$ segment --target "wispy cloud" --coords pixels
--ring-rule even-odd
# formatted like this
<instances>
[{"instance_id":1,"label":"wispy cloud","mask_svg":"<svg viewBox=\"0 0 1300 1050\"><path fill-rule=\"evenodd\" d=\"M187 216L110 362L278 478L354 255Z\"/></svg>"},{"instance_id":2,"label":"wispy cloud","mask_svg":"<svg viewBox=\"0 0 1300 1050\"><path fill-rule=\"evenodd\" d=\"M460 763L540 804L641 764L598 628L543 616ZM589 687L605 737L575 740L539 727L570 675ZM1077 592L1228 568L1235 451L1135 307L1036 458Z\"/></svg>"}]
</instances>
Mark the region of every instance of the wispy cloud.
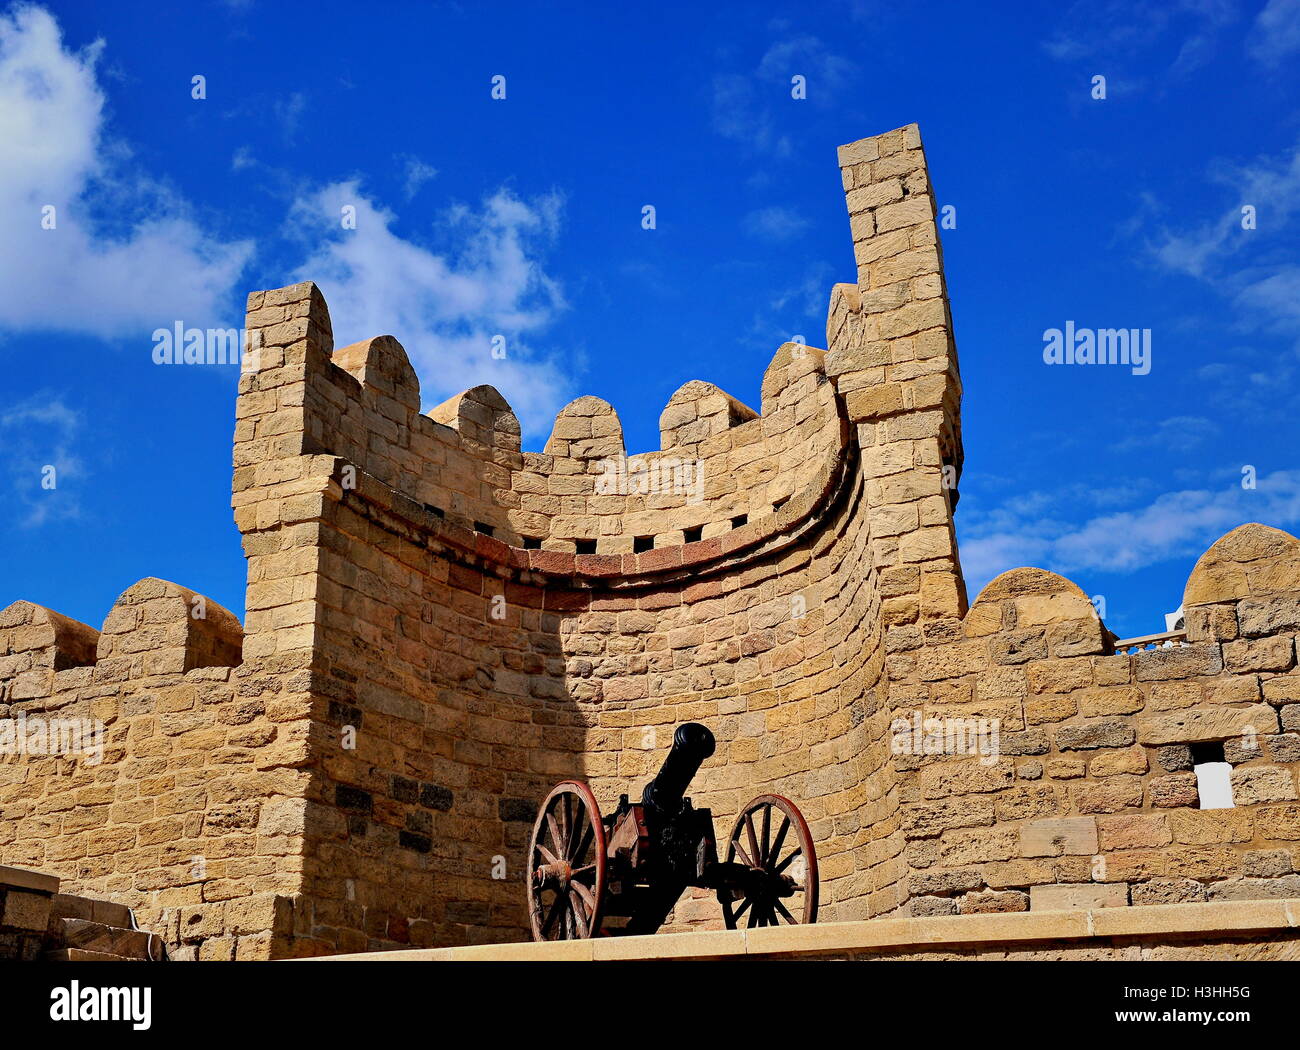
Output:
<instances>
[{"instance_id":1,"label":"wispy cloud","mask_svg":"<svg viewBox=\"0 0 1300 1050\"><path fill-rule=\"evenodd\" d=\"M1185 453L1200 447L1220 433L1220 427L1208 418L1189 416L1175 416L1147 425L1142 429L1136 430L1111 446L1112 451L1125 452L1148 449Z\"/></svg>"},{"instance_id":2,"label":"wispy cloud","mask_svg":"<svg viewBox=\"0 0 1300 1050\"><path fill-rule=\"evenodd\" d=\"M5 450L0 467L8 477L10 496L7 501L14 521L21 527L33 528L54 520L80 517L80 505L74 483L84 475L84 465L73 447L83 422L81 415L59 399L46 396L37 396L0 409L0 442Z\"/></svg>"},{"instance_id":3,"label":"wispy cloud","mask_svg":"<svg viewBox=\"0 0 1300 1050\"><path fill-rule=\"evenodd\" d=\"M1062 501L1051 495L1036 506L1004 504L993 514L968 516L960 520L962 562L972 594L1000 572L1025 565L1040 566L1067 575L1073 572L1106 573L1130 572L1175 559L1196 558L1224 533L1247 521L1259 521L1279 527L1294 527L1300 520L1300 471L1281 471L1258 477L1255 489L1243 489L1240 478L1226 480L1222 487L1186 489L1164 493L1140 506L1095 515L1079 523Z\"/></svg>"},{"instance_id":4,"label":"wispy cloud","mask_svg":"<svg viewBox=\"0 0 1300 1050\"><path fill-rule=\"evenodd\" d=\"M106 135L103 98L95 68L106 44L100 40L77 52L65 47L56 20L43 9L23 5L0 17L0 188L0 289L0 329L77 332L106 337L157 327L161 303L168 315L203 321L224 311L236 281L252 251L252 243L226 241L204 230L192 216L190 206L170 188L129 167L126 145Z\"/></svg>"},{"instance_id":5,"label":"wispy cloud","mask_svg":"<svg viewBox=\"0 0 1300 1050\"><path fill-rule=\"evenodd\" d=\"M424 162L420 158L409 155L402 155L397 158L402 164L404 171L404 182L403 189L406 200L411 200L419 191L424 184L437 176L438 172L437 168Z\"/></svg>"},{"instance_id":6,"label":"wispy cloud","mask_svg":"<svg viewBox=\"0 0 1300 1050\"><path fill-rule=\"evenodd\" d=\"M1253 340L1266 335L1288 340L1293 350L1300 350L1300 265L1295 262L1294 245L1300 229L1300 148L1299 144L1279 156L1259 157L1248 163L1213 162L1206 177L1212 187L1220 187L1216 218L1175 228L1164 216L1151 221L1155 231L1145 237L1147 252L1159 267L1202 280L1210 293L1224 297L1218 312L1229 330ZM1210 381L1216 401L1235 410L1258 410L1263 394L1273 401L1289 390L1297 368L1293 354L1261 353L1253 346L1228 345L1222 352L1223 364L1201 369L1200 378ZM1252 212L1253 224L1243 222L1246 208Z\"/></svg>"},{"instance_id":7,"label":"wispy cloud","mask_svg":"<svg viewBox=\"0 0 1300 1050\"><path fill-rule=\"evenodd\" d=\"M773 351L782 343L798 336L806 345L819 346L824 342L824 322L834 271L828 263L814 263L806 269L802 278L779 289L772 295L765 307L756 311L747 336L764 344L770 343Z\"/></svg>"},{"instance_id":8,"label":"wispy cloud","mask_svg":"<svg viewBox=\"0 0 1300 1050\"><path fill-rule=\"evenodd\" d=\"M1177 48L1166 75L1176 77L1188 74L1205 65L1214 55L1223 31L1241 16L1235 0L1078 0L1065 13L1057 30L1043 45L1045 51L1056 60L1071 62L1083 61L1128 62L1158 45ZM1116 78L1110 80L1110 86L1124 81Z\"/></svg>"},{"instance_id":9,"label":"wispy cloud","mask_svg":"<svg viewBox=\"0 0 1300 1050\"><path fill-rule=\"evenodd\" d=\"M561 287L546 271L540 258L558 232L563 202L555 195L524 201L503 188L490 196L478 208L456 205L443 216L439 227L454 250L440 251L397 234L397 216L365 193L357 180L339 181L299 197L292 209L293 226L309 253L297 270L298 279L317 281L330 304L338 346L379 334L393 334L404 345L421 380L426 408L471 386L487 382L497 387L517 411L526 436L547 433L568 392L568 379L558 359L541 353L532 342L566 307ZM339 218L345 205L355 209L356 229L343 229ZM505 358L493 357L492 341L497 334L505 337Z\"/></svg>"},{"instance_id":10,"label":"wispy cloud","mask_svg":"<svg viewBox=\"0 0 1300 1050\"><path fill-rule=\"evenodd\" d=\"M827 106L844 88L856 68L849 60L832 52L819 38L808 34L798 34L778 40L769 47L753 70L748 72L726 71L717 74L712 81L712 104L713 126L717 133L740 144L748 153L787 157L793 152L794 143L783 129L779 107L794 105ZM804 77L807 98L796 102L791 95L794 76Z\"/></svg>"},{"instance_id":11,"label":"wispy cloud","mask_svg":"<svg viewBox=\"0 0 1300 1050\"><path fill-rule=\"evenodd\" d=\"M808 228L809 224L807 220L792 210L781 206L773 206L749 212L744 219L744 227L750 234L769 241L778 242L791 240Z\"/></svg>"},{"instance_id":12,"label":"wispy cloud","mask_svg":"<svg viewBox=\"0 0 1300 1050\"><path fill-rule=\"evenodd\" d=\"M287 144L292 144L297 138L301 127L302 117L307 107L307 96L301 92L292 92L286 97L278 97L273 100L270 108L275 121L279 124L282 136Z\"/></svg>"},{"instance_id":13,"label":"wispy cloud","mask_svg":"<svg viewBox=\"0 0 1300 1050\"><path fill-rule=\"evenodd\" d=\"M1281 156L1263 156L1245 164L1221 160L1211 163L1205 176L1210 185L1220 187L1220 203L1216 218L1179 229L1162 222L1148 241L1148 247L1159 263L1169 269L1216 281L1222 279L1226 265L1245 250L1284 232L1300 212L1300 147L1299 143ZM1243 208L1248 206L1255 211L1255 229L1243 229Z\"/></svg>"},{"instance_id":14,"label":"wispy cloud","mask_svg":"<svg viewBox=\"0 0 1300 1050\"><path fill-rule=\"evenodd\" d=\"M1254 22L1247 40L1247 53L1267 67L1279 67L1288 59L1300 52L1300 0L1268 0Z\"/></svg>"}]
</instances>

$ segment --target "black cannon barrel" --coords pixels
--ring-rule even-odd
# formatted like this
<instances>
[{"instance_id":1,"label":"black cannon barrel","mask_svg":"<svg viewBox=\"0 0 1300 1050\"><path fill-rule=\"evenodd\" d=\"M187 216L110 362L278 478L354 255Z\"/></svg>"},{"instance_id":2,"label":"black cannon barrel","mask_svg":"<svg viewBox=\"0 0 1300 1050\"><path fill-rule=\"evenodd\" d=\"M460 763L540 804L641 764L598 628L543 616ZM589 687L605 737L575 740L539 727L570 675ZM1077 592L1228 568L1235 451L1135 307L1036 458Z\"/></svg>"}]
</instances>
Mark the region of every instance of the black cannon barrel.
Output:
<instances>
[{"instance_id":1,"label":"black cannon barrel","mask_svg":"<svg viewBox=\"0 0 1300 1050\"><path fill-rule=\"evenodd\" d=\"M698 723L685 723L676 728L671 748L658 774L647 784L642 796L642 804L669 813L676 812L689 785L702 763L714 753L716 746L714 736L706 726Z\"/></svg>"}]
</instances>

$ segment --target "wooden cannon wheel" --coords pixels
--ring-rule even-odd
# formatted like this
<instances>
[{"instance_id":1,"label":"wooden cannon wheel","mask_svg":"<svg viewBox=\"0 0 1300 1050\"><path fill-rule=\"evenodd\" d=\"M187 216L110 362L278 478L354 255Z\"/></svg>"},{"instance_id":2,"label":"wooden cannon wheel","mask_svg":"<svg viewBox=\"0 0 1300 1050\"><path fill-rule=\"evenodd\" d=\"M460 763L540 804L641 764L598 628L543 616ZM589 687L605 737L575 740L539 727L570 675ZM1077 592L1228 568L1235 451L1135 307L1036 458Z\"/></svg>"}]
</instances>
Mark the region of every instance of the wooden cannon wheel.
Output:
<instances>
[{"instance_id":1,"label":"wooden cannon wheel","mask_svg":"<svg viewBox=\"0 0 1300 1050\"><path fill-rule=\"evenodd\" d=\"M818 868L813 841L805 820L793 802L779 795L760 795L751 801L739 814L728 840L726 861L743 864L754 873L739 888L719 890L719 896L727 928L734 929L744 920L747 928L815 923L818 904Z\"/></svg>"},{"instance_id":2,"label":"wooden cannon wheel","mask_svg":"<svg viewBox=\"0 0 1300 1050\"><path fill-rule=\"evenodd\" d=\"M606 883L606 833L595 797L585 783L565 780L554 787L541 806L532 833L528 854L527 899L533 940L547 941L591 938L600 932Z\"/></svg>"}]
</instances>

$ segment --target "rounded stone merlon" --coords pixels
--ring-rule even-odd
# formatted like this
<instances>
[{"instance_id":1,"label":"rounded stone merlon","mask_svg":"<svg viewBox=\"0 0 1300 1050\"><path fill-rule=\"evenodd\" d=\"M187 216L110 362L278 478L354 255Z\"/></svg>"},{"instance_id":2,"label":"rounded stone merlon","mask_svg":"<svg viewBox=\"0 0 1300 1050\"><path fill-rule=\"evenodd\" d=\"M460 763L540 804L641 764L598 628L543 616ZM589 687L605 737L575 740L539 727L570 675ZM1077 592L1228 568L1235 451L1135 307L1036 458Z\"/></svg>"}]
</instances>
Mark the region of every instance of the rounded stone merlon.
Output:
<instances>
[{"instance_id":1,"label":"rounded stone merlon","mask_svg":"<svg viewBox=\"0 0 1300 1050\"><path fill-rule=\"evenodd\" d=\"M332 356L333 363L351 375L366 388L380 393L415 411L420 409L420 387L419 380L401 343L391 335L380 335L337 349Z\"/></svg>"},{"instance_id":2,"label":"rounded stone merlon","mask_svg":"<svg viewBox=\"0 0 1300 1050\"><path fill-rule=\"evenodd\" d=\"M156 578L145 578L132 585L119 596L105 620L98 639L97 662L108 660L130 660L132 677L165 673L182 673L197 667L238 666L241 661L244 630L237 617L218 603L174 583Z\"/></svg>"},{"instance_id":3,"label":"rounded stone merlon","mask_svg":"<svg viewBox=\"0 0 1300 1050\"><path fill-rule=\"evenodd\" d=\"M0 644L0 651L11 655L24 652L40 654L33 659L32 667L50 670L62 670L72 667L93 665L95 661L99 632L92 627L29 601L19 599L0 611L0 638L6 638L7 644Z\"/></svg>"},{"instance_id":4,"label":"rounded stone merlon","mask_svg":"<svg viewBox=\"0 0 1300 1050\"><path fill-rule=\"evenodd\" d=\"M708 438L756 418L759 413L711 383L693 379L676 390L659 418L662 451L689 445L696 445Z\"/></svg>"},{"instance_id":5,"label":"rounded stone merlon","mask_svg":"<svg viewBox=\"0 0 1300 1050\"><path fill-rule=\"evenodd\" d=\"M1257 523L1248 523L1234 528L1219 539L1198 559L1186 583L1183 600L1183 609L1198 605L1232 602L1242 598L1285 590L1300 589L1300 540L1284 531Z\"/></svg>"},{"instance_id":6,"label":"rounded stone merlon","mask_svg":"<svg viewBox=\"0 0 1300 1050\"><path fill-rule=\"evenodd\" d=\"M1014 605L1015 627L1028 628L1074 621L1092 621L1101 626L1095 607L1084 591L1071 581L1055 573L1038 568L1022 567L1003 572L985 586L970 607L964 619L964 633L968 636L980 636L996 632L1009 625L1001 614L1005 602Z\"/></svg>"},{"instance_id":7,"label":"rounded stone merlon","mask_svg":"<svg viewBox=\"0 0 1300 1050\"><path fill-rule=\"evenodd\" d=\"M826 351L800 343L786 342L779 347L764 373L761 388L761 402L763 416L774 410L782 392L802 377L812 374L825 373Z\"/></svg>"},{"instance_id":8,"label":"rounded stone merlon","mask_svg":"<svg viewBox=\"0 0 1300 1050\"><path fill-rule=\"evenodd\" d=\"M427 418L456 430L463 439L471 440L488 447L519 452L521 445L521 430L517 417L506 400L493 386L485 384L468 389L426 412Z\"/></svg>"},{"instance_id":9,"label":"rounded stone merlon","mask_svg":"<svg viewBox=\"0 0 1300 1050\"><path fill-rule=\"evenodd\" d=\"M588 394L571 402L558 413L551 435L544 448L545 454L587 460L626 455L622 424L614 408L607 401Z\"/></svg>"}]
</instances>

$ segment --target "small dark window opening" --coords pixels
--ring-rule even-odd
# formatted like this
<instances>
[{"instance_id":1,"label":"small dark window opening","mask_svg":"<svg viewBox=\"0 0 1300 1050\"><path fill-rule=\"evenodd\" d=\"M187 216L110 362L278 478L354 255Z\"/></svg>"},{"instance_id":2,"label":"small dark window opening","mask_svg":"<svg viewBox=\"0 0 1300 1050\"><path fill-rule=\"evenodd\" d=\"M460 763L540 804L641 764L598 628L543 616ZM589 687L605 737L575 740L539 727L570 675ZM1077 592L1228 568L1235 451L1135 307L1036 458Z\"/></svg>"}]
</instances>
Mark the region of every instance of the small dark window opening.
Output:
<instances>
[{"instance_id":1,"label":"small dark window opening","mask_svg":"<svg viewBox=\"0 0 1300 1050\"><path fill-rule=\"evenodd\" d=\"M494 535L494 527L482 522L476 521L472 524L474 525L474 530L490 537Z\"/></svg>"},{"instance_id":2,"label":"small dark window opening","mask_svg":"<svg viewBox=\"0 0 1300 1050\"><path fill-rule=\"evenodd\" d=\"M1191 752L1194 772L1197 780L1199 809L1234 808L1231 780L1232 765L1227 762L1223 742L1192 743Z\"/></svg>"},{"instance_id":3,"label":"small dark window opening","mask_svg":"<svg viewBox=\"0 0 1300 1050\"><path fill-rule=\"evenodd\" d=\"M596 554L597 541L594 539L575 539L576 554Z\"/></svg>"},{"instance_id":4,"label":"small dark window opening","mask_svg":"<svg viewBox=\"0 0 1300 1050\"><path fill-rule=\"evenodd\" d=\"M731 525L733 529L737 529L747 524L748 520L748 514L742 514L736 516L731 519Z\"/></svg>"},{"instance_id":5,"label":"small dark window opening","mask_svg":"<svg viewBox=\"0 0 1300 1050\"><path fill-rule=\"evenodd\" d=\"M440 519L445 519L445 511L441 508L434 506L429 506L429 509L434 516Z\"/></svg>"},{"instance_id":6,"label":"small dark window opening","mask_svg":"<svg viewBox=\"0 0 1300 1050\"><path fill-rule=\"evenodd\" d=\"M541 548L542 541L540 537L523 536L522 539L524 549L532 550Z\"/></svg>"},{"instance_id":7,"label":"small dark window opening","mask_svg":"<svg viewBox=\"0 0 1300 1050\"><path fill-rule=\"evenodd\" d=\"M772 506L774 512L778 512L782 507L788 503L790 498L788 495L773 502Z\"/></svg>"},{"instance_id":8,"label":"small dark window opening","mask_svg":"<svg viewBox=\"0 0 1300 1050\"><path fill-rule=\"evenodd\" d=\"M1220 742L1206 742L1190 744L1193 766L1210 762L1226 762L1224 744Z\"/></svg>"},{"instance_id":9,"label":"small dark window opening","mask_svg":"<svg viewBox=\"0 0 1300 1050\"><path fill-rule=\"evenodd\" d=\"M684 543L693 543L702 540L702 532L703 526L696 526L682 530L684 531Z\"/></svg>"},{"instance_id":10,"label":"small dark window opening","mask_svg":"<svg viewBox=\"0 0 1300 1050\"><path fill-rule=\"evenodd\" d=\"M634 538L633 547L634 553L642 553L654 549L654 536L639 536Z\"/></svg>"}]
</instances>

